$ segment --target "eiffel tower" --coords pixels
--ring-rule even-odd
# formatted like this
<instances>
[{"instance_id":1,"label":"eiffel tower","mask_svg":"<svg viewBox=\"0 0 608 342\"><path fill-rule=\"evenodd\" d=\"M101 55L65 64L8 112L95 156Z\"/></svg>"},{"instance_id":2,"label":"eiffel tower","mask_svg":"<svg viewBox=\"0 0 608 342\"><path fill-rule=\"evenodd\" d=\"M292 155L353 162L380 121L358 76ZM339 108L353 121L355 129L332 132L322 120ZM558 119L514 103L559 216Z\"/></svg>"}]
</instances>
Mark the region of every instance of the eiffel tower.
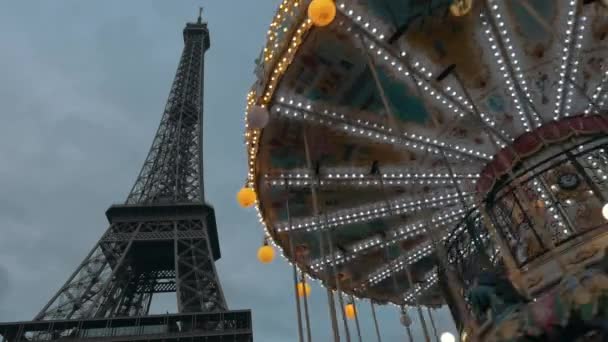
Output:
<instances>
[{"instance_id":1,"label":"eiffel tower","mask_svg":"<svg viewBox=\"0 0 608 342\"><path fill-rule=\"evenodd\" d=\"M214 209L204 200L202 138L204 70L204 54L211 45L207 23L202 21L202 8L196 23L188 23L183 31L184 47L160 125L140 173L124 205L112 205L106 212L109 228L67 281L35 317L33 321L0 324L0 334L4 341L44 341L65 339L107 341L181 341L230 342L252 341L251 314L249 310L229 311L215 267L215 261L221 257ZM152 298L157 293L176 293L178 314L149 315Z\"/></svg>"}]
</instances>

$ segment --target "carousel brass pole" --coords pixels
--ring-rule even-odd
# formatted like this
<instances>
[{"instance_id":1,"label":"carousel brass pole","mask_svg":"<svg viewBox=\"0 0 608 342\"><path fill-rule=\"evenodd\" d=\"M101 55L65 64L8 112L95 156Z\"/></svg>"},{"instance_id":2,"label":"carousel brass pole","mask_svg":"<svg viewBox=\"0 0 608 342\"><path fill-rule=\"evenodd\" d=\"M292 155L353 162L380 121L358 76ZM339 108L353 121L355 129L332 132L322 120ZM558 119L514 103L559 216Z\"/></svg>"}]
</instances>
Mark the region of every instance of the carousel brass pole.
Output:
<instances>
[{"instance_id":1,"label":"carousel brass pole","mask_svg":"<svg viewBox=\"0 0 608 342\"><path fill-rule=\"evenodd\" d=\"M296 255L292 237L290 234L289 239L289 245L290 251L292 255L292 260L293 264L292 266L293 270L294 288L296 304L298 329L299 342L303 342L303 330L302 323L301 306L300 299L298 291L298 281L296 261ZM287 212L287 217L289 229L291 230L291 220L289 202L289 189L287 180L285 180L286 184L287 194L286 206Z\"/></svg>"},{"instance_id":2,"label":"carousel brass pole","mask_svg":"<svg viewBox=\"0 0 608 342\"><path fill-rule=\"evenodd\" d=\"M334 337L335 342L340 342L339 330L337 320L334 300L332 291L326 286L330 315ZM303 138L305 150L306 160L308 169L312 171L312 166L311 159L306 130L303 130ZM319 211L317 199L316 186L313 181L311 185L311 191L313 208L314 216L319 218ZM324 248L321 234L320 243L320 249L323 250Z\"/></svg>"},{"instance_id":3,"label":"carousel brass pole","mask_svg":"<svg viewBox=\"0 0 608 342\"><path fill-rule=\"evenodd\" d=\"M370 299L370 303L375 330L377 337L378 342L382 342L380 332L376 314L375 306L373 300Z\"/></svg>"}]
</instances>

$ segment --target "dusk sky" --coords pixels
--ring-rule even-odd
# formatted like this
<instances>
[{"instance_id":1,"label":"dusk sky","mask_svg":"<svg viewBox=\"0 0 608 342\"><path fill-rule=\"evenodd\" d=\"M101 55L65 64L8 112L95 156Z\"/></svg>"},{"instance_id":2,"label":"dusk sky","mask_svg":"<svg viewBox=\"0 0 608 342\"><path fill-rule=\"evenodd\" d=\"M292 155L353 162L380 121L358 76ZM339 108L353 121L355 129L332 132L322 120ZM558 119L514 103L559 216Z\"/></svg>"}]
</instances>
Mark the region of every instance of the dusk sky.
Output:
<instances>
[{"instance_id":1,"label":"dusk sky","mask_svg":"<svg viewBox=\"0 0 608 342\"><path fill-rule=\"evenodd\" d=\"M222 256L216 265L230 309L253 309L254 341L271 342L298 341L291 269L283 259L277 258L271 266L259 265L255 254L262 241L263 233L254 211L241 209L235 201L235 195L247 175L243 136L245 96L254 80L254 62L265 40L266 31L280 0L83 1L79 0L55 0L51 1L3 1L0 11L0 208L0 321L31 320L66 280L108 227L104 212L111 204L124 202L145 158L160 120L183 45L182 30L186 22L195 20L199 6L203 5L211 33L211 48L206 55L204 145L206 198L216 209ZM325 291L316 285L310 297L313 341L330 341L331 332ZM400 325L398 309L392 306L379 309L379 320L383 341L406 341L405 329ZM368 301L359 302L363 341L376 341ZM152 305L156 314L175 310L175 297L163 296ZM446 310L435 312L439 332L454 328ZM415 326L416 341L423 341L420 330ZM411 310L414 325L418 327L418 318Z\"/></svg>"}]
</instances>

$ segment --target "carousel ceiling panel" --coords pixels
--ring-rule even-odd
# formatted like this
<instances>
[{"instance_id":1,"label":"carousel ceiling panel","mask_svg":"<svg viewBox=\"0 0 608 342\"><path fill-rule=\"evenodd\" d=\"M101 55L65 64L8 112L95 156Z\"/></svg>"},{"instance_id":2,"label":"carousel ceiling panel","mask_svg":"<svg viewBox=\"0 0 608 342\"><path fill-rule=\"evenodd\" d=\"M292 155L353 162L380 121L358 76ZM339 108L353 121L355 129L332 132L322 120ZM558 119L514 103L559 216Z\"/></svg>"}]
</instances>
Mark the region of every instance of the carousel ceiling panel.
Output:
<instances>
[{"instance_id":1,"label":"carousel ceiling panel","mask_svg":"<svg viewBox=\"0 0 608 342\"><path fill-rule=\"evenodd\" d=\"M341 288L355 295L398 303L414 303L416 298L430 305L438 304L433 237L445 238L493 186L510 175L524 158L529 165L580 140L569 138L591 130L581 126L563 134L561 124L575 116L604 113L608 107L608 10L598 2L540 0L532 1L473 1L471 12L457 17L450 11L451 0L372 0L336 1L338 14L332 25L315 28L306 18L307 2L285 0L271 27L266 47L257 65L258 80L248 97L248 105L267 108L271 121L262 129L247 129L246 136L250 164L248 184L256 188L262 220L271 238L302 268L331 288L339 278ZM534 183L527 190L531 197L572 196L566 191L552 189L556 179L549 179L547 185ZM555 134L564 144L551 146ZM414 284L409 284L405 270L411 271ZM592 216L589 226L601 220ZM290 239L296 248L290 251Z\"/></svg>"}]
</instances>

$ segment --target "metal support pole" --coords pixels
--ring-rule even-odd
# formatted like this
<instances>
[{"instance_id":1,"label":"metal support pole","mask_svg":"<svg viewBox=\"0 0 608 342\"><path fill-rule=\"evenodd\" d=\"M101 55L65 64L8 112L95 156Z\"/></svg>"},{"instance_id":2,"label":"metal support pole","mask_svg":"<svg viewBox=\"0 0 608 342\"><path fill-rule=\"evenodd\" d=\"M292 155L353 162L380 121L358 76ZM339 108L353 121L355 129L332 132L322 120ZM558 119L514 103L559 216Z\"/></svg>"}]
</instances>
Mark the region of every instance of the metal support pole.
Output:
<instances>
[{"instance_id":1,"label":"metal support pole","mask_svg":"<svg viewBox=\"0 0 608 342\"><path fill-rule=\"evenodd\" d=\"M372 300L370 298L370 303L375 330L377 337L378 342L382 342L380 332L376 314L375 306Z\"/></svg>"},{"instance_id":2,"label":"metal support pole","mask_svg":"<svg viewBox=\"0 0 608 342\"><path fill-rule=\"evenodd\" d=\"M414 342L413 336L411 330L410 326L406 326L406 328L407 334L409 338L409 342Z\"/></svg>"},{"instance_id":3,"label":"metal support pole","mask_svg":"<svg viewBox=\"0 0 608 342\"><path fill-rule=\"evenodd\" d=\"M420 321L426 342L431 342L428 330L424 316L421 308L419 304L418 299L416 295L414 295L414 299L416 307L417 312L419 316ZM405 267L407 279L409 284L409 288L414 288L414 285L409 266L407 264Z\"/></svg>"},{"instance_id":4,"label":"metal support pole","mask_svg":"<svg viewBox=\"0 0 608 342\"><path fill-rule=\"evenodd\" d=\"M345 308L344 301L342 296L339 292L338 295L338 303L341 309L340 311L344 326L345 334L347 341L351 341L349 328L348 323L345 312Z\"/></svg>"},{"instance_id":5,"label":"metal support pole","mask_svg":"<svg viewBox=\"0 0 608 342\"><path fill-rule=\"evenodd\" d=\"M357 333L359 342L362 342L361 334L358 311L357 308L356 303L354 299L354 296L351 295L350 298L352 304L355 312L355 320Z\"/></svg>"},{"instance_id":6,"label":"metal support pole","mask_svg":"<svg viewBox=\"0 0 608 342\"><path fill-rule=\"evenodd\" d=\"M300 299L297 286L298 284L297 268L296 263L295 251L292 237L289 235L289 247L292 254L292 258L293 262L292 266L293 272L294 292L296 303L297 316L298 330L299 342L303 342L303 331L301 310L301 306ZM289 199L287 199L287 215L288 223L291 230L291 221L289 207Z\"/></svg>"},{"instance_id":7,"label":"metal support pole","mask_svg":"<svg viewBox=\"0 0 608 342\"><path fill-rule=\"evenodd\" d=\"M427 312L430 319L431 324L435 338L436 341L439 342L441 342L440 341L436 327L433 317L431 309L428 306L427 308Z\"/></svg>"},{"instance_id":8,"label":"metal support pole","mask_svg":"<svg viewBox=\"0 0 608 342\"><path fill-rule=\"evenodd\" d=\"M301 305L297 285L298 284L297 269L296 262L297 264L295 249L291 235L289 237L289 246L292 257L293 264L292 266L293 270L294 290L295 297L296 303L297 316L298 330L299 342L303 342L303 331L301 309ZM288 225L291 232L291 221L289 201L289 196L287 196L286 205ZM289 192L288 181L285 181L287 194Z\"/></svg>"},{"instance_id":9,"label":"metal support pole","mask_svg":"<svg viewBox=\"0 0 608 342\"><path fill-rule=\"evenodd\" d=\"M334 341L340 341L339 330L337 320L337 315L335 307L335 302L334 297L332 291L328 288L326 291L328 299L328 303L330 312L330 316L332 321L332 331L334 335ZM347 340L350 341L350 337L348 333L348 327L346 327ZM342 306L341 296L339 294L339 304ZM343 308L342 309L342 313L344 313Z\"/></svg>"},{"instance_id":10,"label":"metal support pole","mask_svg":"<svg viewBox=\"0 0 608 342\"><path fill-rule=\"evenodd\" d=\"M311 336L311 330L309 313L307 296L306 291L306 286L307 284L305 275L303 271L301 273L301 281L303 289L304 294L303 298L304 302L304 306L305 316L306 325L307 341L310 342L312 341Z\"/></svg>"},{"instance_id":11,"label":"metal support pole","mask_svg":"<svg viewBox=\"0 0 608 342\"><path fill-rule=\"evenodd\" d=\"M297 268L295 262L293 264L293 273L294 287L296 303L297 316L298 330L299 342L303 342L303 328L302 324L301 305L297 286L298 282L297 275Z\"/></svg>"},{"instance_id":12,"label":"metal support pole","mask_svg":"<svg viewBox=\"0 0 608 342\"><path fill-rule=\"evenodd\" d=\"M351 341L350 333L346 315L345 313L345 309L342 294L340 287L340 283L334 268L335 262L335 255L333 249L333 241L329 232L328 235L328 242L330 247L330 253L333 257L331 263L332 263L331 268L335 278L337 293L339 300L340 310L343 322L345 333L346 341L349 342ZM325 214L325 222L327 222L327 218Z\"/></svg>"},{"instance_id":13,"label":"metal support pole","mask_svg":"<svg viewBox=\"0 0 608 342\"><path fill-rule=\"evenodd\" d=\"M414 299L420 318L422 328L427 342L430 342L429 334L424 317L423 317L421 309L416 295L414 295ZM380 173L379 178L382 193L385 198L386 203L390 214L392 214L392 209L390 203L386 198L385 193L384 182L382 177ZM410 270L409 265L406 264L404 267L406 272L407 279L409 284L409 288L413 288L414 285L412 279ZM396 275L394 273L392 277L393 279L393 284L395 288L396 292L398 292L399 287L396 279ZM385 250L385 257L388 261L388 247Z\"/></svg>"},{"instance_id":14,"label":"metal support pole","mask_svg":"<svg viewBox=\"0 0 608 342\"><path fill-rule=\"evenodd\" d=\"M332 327L334 335L334 342L338 342L340 341L338 324L335 309L335 303L333 299L333 294L329 288L326 288L329 306L330 316L332 323ZM309 170L312 170L312 165L306 130L303 130L303 139L304 143L307 166ZM313 206L313 212L315 216L319 217L319 212L316 189L314 182L311 187L311 191ZM322 253L324 248L321 234L320 242L320 246Z\"/></svg>"}]
</instances>

